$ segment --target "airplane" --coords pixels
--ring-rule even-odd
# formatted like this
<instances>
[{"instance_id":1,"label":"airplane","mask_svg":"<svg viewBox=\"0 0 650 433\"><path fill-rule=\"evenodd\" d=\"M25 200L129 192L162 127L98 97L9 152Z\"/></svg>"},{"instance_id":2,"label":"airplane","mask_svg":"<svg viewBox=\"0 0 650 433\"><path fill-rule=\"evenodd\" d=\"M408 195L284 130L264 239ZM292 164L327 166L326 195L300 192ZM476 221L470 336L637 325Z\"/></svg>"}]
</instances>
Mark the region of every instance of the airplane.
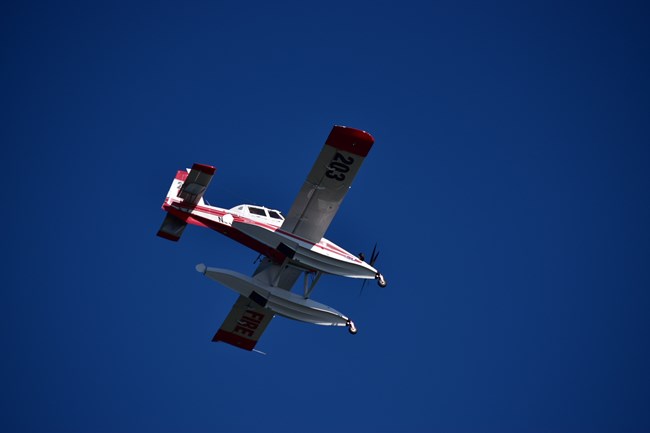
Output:
<instances>
[{"instance_id":1,"label":"airplane","mask_svg":"<svg viewBox=\"0 0 650 433\"><path fill-rule=\"evenodd\" d=\"M273 317L277 315L304 322L328 326L346 326L351 334L357 334L357 328L352 320L333 308L310 299L310 295L323 274L368 280L375 279L380 287L388 285L383 276L374 266L378 254L374 248L368 263L362 253L356 256L323 237L374 142L374 138L365 131L342 126L334 126L286 217L278 210L245 203L228 209L208 205L203 197L216 171L214 166L196 163L190 169L178 171L170 187L162 207L167 213L157 235L167 240L179 241L188 223L214 230L258 252L263 258L251 277L231 270L209 267L203 264L195 266L198 272L238 293L239 297L211 341L221 341L242 349L252 351ZM303 294L290 291L302 274Z\"/></svg>"}]
</instances>

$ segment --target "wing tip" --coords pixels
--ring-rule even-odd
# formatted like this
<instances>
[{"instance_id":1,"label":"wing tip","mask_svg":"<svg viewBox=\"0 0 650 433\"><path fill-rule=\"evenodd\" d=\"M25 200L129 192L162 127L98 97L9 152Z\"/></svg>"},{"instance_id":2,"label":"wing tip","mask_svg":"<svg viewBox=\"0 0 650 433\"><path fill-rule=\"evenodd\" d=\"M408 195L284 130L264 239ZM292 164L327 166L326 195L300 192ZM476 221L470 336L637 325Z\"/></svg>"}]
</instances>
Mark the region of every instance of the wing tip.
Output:
<instances>
[{"instance_id":1,"label":"wing tip","mask_svg":"<svg viewBox=\"0 0 650 433\"><path fill-rule=\"evenodd\" d=\"M180 238L181 237L176 235L160 230L157 232L157 236L174 242L178 242Z\"/></svg>"},{"instance_id":2,"label":"wing tip","mask_svg":"<svg viewBox=\"0 0 650 433\"><path fill-rule=\"evenodd\" d=\"M214 175L215 171L216 173L216 169L214 166L206 165L207 164L194 163L192 167L192 170L196 170L200 171L209 175Z\"/></svg>"},{"instance_id":3,"label":"wing tip","mask_svg":"<svg viewBox=\"0 0 650 433\"><path fill-rule=\"evenodd\" d=\"M343 126L335 125L332 129L326 141L326 144L347 152L355 154L359 156L366 157L374 143L374 139L371 134L365 131L353 128Z\"/></svg>"},{"instance_id":4,"label":"wing tip","mask_svg":"<svg viewBox=\"0 0 650 433\"><path fill-rule=\"evenodd\" d=\"M254 348L257 342L256 340L252 340L221 329L219 329L212 339L212 342L217 342L221 341L241 349L252 351Z\"/></svg>"}]
</instances>

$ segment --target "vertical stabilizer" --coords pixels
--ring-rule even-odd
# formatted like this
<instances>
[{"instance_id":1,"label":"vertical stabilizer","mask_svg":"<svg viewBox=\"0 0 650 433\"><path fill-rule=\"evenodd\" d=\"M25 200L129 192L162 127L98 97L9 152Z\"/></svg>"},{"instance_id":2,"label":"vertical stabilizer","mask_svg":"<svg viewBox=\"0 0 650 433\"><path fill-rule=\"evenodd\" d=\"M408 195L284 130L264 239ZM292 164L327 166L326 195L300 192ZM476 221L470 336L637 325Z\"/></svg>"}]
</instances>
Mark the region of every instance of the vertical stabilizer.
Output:
<instances>
[{"instance_id":1,"label":"vertical stabilizer","mask_svg":"<svg viewBox=\"0 0 650 433\"><path fill-rule=\"evenodd\" d=\"M187 171L179 170L176 175L170 187L166 197L166 202L169 202L170 198L174 199L179 197L179 193L184 184L184 183L187 178L189 173Z\"/></svg>"}]
</instances>

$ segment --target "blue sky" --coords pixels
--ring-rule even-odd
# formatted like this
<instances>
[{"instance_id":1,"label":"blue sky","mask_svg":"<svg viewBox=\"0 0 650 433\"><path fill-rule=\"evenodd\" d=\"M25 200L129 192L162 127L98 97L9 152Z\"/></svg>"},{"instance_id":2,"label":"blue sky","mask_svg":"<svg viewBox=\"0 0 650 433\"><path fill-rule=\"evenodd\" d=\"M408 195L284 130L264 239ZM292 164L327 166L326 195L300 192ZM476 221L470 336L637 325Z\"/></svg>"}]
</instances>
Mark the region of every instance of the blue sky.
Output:
<instances>
[{"instance_id":1,"label":"blue sky","mask_svg":"<svg viewBox=\"0 0 650 433\"><path fill-rule=\"evenodd\" d=\"M4 190L1 325L0 430L16 432L396 431L435 432L641 432L650 430L650 318L650 229L648 7L640 2L210 2L61 2L5 3L0 19ZM359 283L325 276L312 296L354 318L359 334L275 318L258 346L265 356L210 342L237 295L194 272L197 262L251 274L256 254L213 232L191 226L177 245L154 236L165 214L159 208L176 170L200 162L218 167L206 199L223 207L252 202L287 211L334 123L368 130L377 141L326 237L354 252L382 247L378 266L390 283L385 290L370 284L359 297Z\"/></svg>"}]
</instances>

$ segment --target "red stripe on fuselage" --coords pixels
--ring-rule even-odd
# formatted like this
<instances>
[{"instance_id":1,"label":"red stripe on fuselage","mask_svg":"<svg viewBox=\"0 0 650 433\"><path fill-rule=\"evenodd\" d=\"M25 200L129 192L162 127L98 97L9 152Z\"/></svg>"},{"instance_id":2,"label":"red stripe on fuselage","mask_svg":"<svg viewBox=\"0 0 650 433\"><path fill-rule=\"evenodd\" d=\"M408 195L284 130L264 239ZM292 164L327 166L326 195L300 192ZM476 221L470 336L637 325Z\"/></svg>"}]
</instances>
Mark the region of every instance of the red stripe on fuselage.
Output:
<instances>
[{"instance_id":1,"label":"red stripe on fuselage","mask_svg":"<svg viewBox=\"0 0 650 433\"><path fill-rule=\"evenodd\" d=\"M271 258L275 262L280 263L285 259L285 255L274 249L236 229L228 225L217 222L207 218L192 214L192 215L172 207L170 207L166 210L173 215L184 220L188 223L212 229L259 253Z\"/></svg>"},{"instance_id":2,"label":"red stripe on fuselage","mask_svg":"<svg viewBox=\"0 0 650 433\"><path fill-rule=\"evenodd\" d=\"M163 209L167 211L174 209L173 214L178 217L191 224L207 227L219 232L251 248L260 253L268 256L276 260L277 256L281 262L285 257L273 248L266 245L230 226L213 220L209 218L196 215L195 211L201 212L222 217L230 212L207 206L194 206L185 210L179 209L170 205L164 204ZM298 236L280 229L279 227L268 223L262 222L231 214L236 222L257 226L273 232L277 232L282 235L320 248L359 263L362 262L358 258L330 242L326 243L314 243ZM174 204L182 207L182 202ZM268 254L269 251L274 253ZM224 231L224 227L228 229Z\"/></svg>"}]
</instances>

